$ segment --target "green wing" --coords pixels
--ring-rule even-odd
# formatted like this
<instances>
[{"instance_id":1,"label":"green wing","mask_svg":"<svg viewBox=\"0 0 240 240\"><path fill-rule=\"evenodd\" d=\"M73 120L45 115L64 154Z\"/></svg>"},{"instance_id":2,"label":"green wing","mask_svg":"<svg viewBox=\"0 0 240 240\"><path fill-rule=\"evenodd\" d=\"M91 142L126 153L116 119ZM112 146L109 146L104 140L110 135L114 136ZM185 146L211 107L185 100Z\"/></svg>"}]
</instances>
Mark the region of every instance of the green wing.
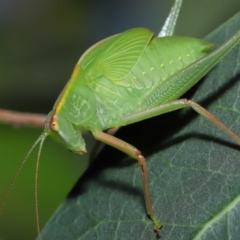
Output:
<instances>
[{"instance_id":1,"label":"green wing","mask_svg":"<svg viewBox=\"0 0 240 240\"><path fill-rule=\"evenodd\" d=\"M102 40L98 42L92 46L87 50L85 52L80 58L77 64L78 65L80 65L82 69L84 69L100 54L106 49L114 38L118 36L118 34L111 36Z\"/></svg>"},{"instance_id":2,"label":"green wing","mask_svg":"<svg viewBox=\"0 0 240 240\"><path fill-rule=\"evenodd\" d=\"M123 33L108 39L102 43L103 45L102 47L101 44L97 45L100 49L94 48L94 53L90 52L88 55L92 57L88 64L84 64L85 70L86 78L93 80L102 75L104 75L112 80L120 80L124 78L129 74L136 64L147 46L151 40L153 36L153 32L147 29L143 28L135 28L124 32Z\"/></svg>"}]
</instances>

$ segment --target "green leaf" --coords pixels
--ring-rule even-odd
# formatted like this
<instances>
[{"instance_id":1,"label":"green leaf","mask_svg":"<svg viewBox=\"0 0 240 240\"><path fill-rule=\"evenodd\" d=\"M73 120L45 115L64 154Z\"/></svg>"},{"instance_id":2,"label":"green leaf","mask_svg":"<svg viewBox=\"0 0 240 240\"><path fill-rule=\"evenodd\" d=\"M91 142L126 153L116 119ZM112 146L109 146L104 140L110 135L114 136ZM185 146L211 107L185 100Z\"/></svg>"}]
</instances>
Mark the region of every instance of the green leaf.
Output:
<instances>
[{"instance_id":1,"label":"green leaf","mask_svg":"<svg viewBox=\"0 0 240 240\"><path fill-rule=\"evenodd\" d=\"M195 113L192 109L186 109L164 115L123 128L118 132L117 136L138 147L147 158L149 173L150 190L155 212L163 225L160 235L163 240L186 240L190 239L203 240L239 239L240 233L240 160L239 147L225 134L214 125ZM144 203L139 168L136 162L110 147L106 147L86 173L79 181L71 193L42 231L42 239L62 239L67 240L88 239L156 239L151 220L147 219ZM221 120L240 136L240 100L239 96L240 82L240 46L238 45L196 86L187 93L186 97L194 100L206 108ZM239 30L240 13L205 38L219 46Z\"/></svg>"}]
</instances>

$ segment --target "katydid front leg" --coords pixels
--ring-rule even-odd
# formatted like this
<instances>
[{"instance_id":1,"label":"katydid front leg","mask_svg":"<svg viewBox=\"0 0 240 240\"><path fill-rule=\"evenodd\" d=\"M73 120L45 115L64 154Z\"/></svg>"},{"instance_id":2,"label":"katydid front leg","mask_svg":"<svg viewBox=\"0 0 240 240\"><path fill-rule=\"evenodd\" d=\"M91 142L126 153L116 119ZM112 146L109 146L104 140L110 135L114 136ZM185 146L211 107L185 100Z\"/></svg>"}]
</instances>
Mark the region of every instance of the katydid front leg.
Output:
<instances>
[{"instance_id":1,"label":"katydid front leg","mask_svg":"<svg viewBox=\"0 0 240 240\"><path fill-rule=\"evenodd\" d=\"M125 153L131 157L137 160L140 166L140 168L142 180L144 192L144 196L146 207L147 213L152 220L154 224L154 229L157 233L159 231L161 227L161 223L160 223L155 215L153 210L152 205L150 198L149 188L148 181L148 176L146 159L145 158L138 149L124 141L117 138L113 136L107 134L103 132L94 132L93 134L96 139L117 149Z\"/></svg>"},{"instance_id":2,"label":"katydid front leg","mask_svg":"<svg viewBox=\"0 0 240 240\"><path fill-rule=\"evenodd\" d=\"M91 150L89 158L89 165L91 165L97 155L98 151L99 151L102 144L100 141L96 141ZM120 129L118 128L113 128L109 129L105 132L109 135L115 135L115 133Z\"/></svg>"}]
</instances>

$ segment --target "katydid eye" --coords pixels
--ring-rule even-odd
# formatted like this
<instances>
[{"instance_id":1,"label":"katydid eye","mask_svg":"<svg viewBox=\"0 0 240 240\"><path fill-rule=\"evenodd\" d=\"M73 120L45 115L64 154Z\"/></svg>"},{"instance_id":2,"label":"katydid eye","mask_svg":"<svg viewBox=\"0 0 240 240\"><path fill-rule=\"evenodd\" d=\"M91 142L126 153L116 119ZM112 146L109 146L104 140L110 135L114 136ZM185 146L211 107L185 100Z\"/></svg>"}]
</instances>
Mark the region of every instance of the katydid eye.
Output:
<instances>
[{"instance_id":1,"label":"katydid eye","mask_svg":"<svg viewBox=\"0 0 240 240\"><path fill-rule=\"evenodd\" d=\"M50 122L49 127L53 132L58 132L59 130L59 126L56 118L52 117Z\"/></svg>"}]
</instances>

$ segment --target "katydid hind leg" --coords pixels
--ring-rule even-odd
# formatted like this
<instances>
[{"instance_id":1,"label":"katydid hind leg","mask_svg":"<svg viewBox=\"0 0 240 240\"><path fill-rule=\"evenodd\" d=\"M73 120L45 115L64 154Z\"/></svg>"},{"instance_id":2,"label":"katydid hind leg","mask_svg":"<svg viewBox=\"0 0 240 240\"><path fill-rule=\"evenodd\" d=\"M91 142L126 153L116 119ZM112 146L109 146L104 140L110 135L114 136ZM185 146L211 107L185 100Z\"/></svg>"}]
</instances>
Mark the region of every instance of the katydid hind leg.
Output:
<instances>
[{"instance_id":1,"label":"katydid hind leg","mask_svg":"<svg viewBox=\"0 0 240 240\"><path fill-rule=\"evenodd\" d=\"M154 229L157 233L161 228L161 224L158 220L154 213L150 197L148 181L148 175L146 159L145 158L138 149L124 141L113 136L107 134L103 132L95 132L93 134L96 139L117 149L125 153L131 157L137 160L139 164L143 186L144 192L144 198L146 206L147 213L152 220L154 224Z\"/></svg>"},{"instance_id":2,"label":"katydid hind leg","mask_svg":"<svg viewBox=\"0 0 240 240\"><path fill-rule=\"evenodd\" d=\"M174 34L175 28L178 18L182 3L183 0L175 0L170 12L161 30L158 35L158 37L173 36Z\"/></svg>"},{"instance_id":3,"label":"katydid hind leg","mask_svg":"<svg viewBox=\"0 0 240 240\"><path fill-rule=\"evenodd\" d=\"M239 145L240 145L240 137L239 137L225 125L216 117L204 108L195 102L187 99L180 99L178 100L177 100L148 109L123 117L124 126L125 125L126 125L156 116L166 113L170 112L187 107L191 107L192 108L198 113L205 118L210 121L222 130L228 135Z\"/></svg>"}]
</instances>

